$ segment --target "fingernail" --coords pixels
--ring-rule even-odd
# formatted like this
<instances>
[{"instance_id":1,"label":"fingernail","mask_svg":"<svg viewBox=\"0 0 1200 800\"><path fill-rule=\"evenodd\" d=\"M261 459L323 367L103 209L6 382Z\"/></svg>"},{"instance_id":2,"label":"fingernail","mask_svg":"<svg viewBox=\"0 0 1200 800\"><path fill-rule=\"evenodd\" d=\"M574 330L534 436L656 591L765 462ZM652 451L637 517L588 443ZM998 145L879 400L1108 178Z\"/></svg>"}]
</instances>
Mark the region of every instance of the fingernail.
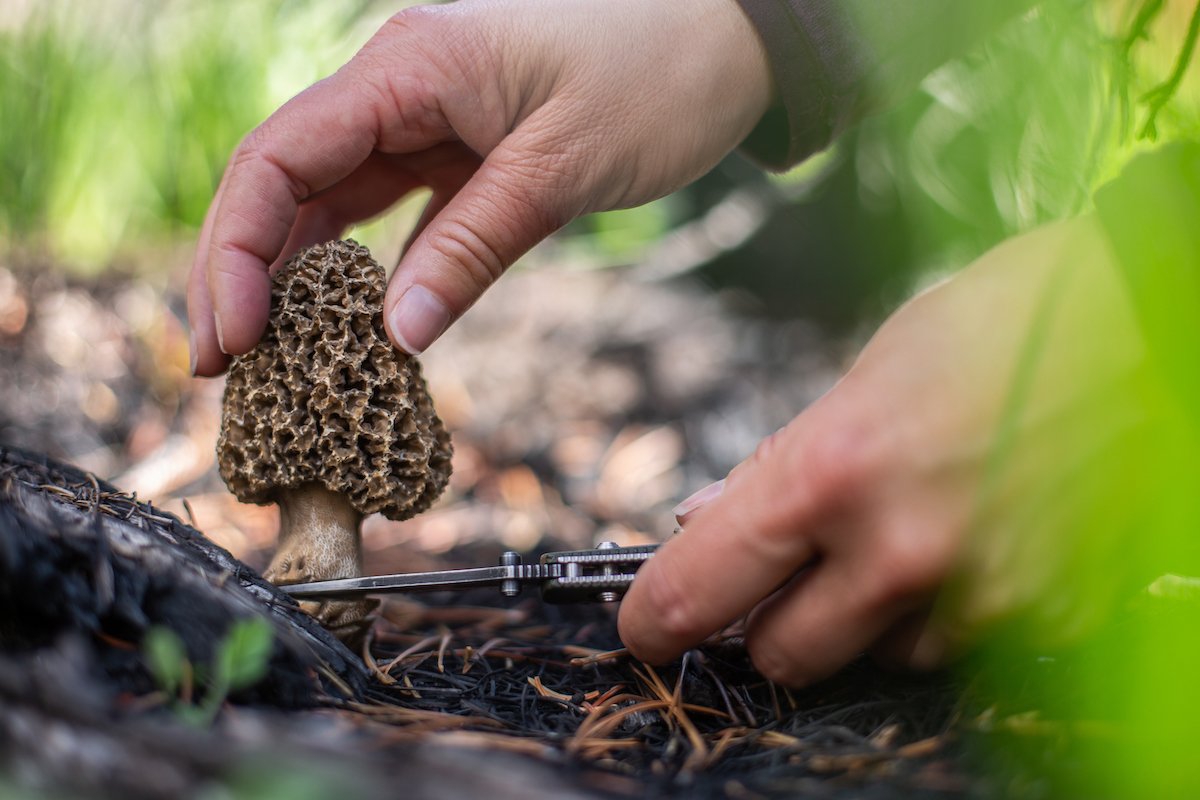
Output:
<instances>
[{"instance_id":1,"label":"fingernail","mask_svg":"<svg viewBox=\"0 0 1200 800\"><path fill-rule=\"evenodd\" d=\"M198 357L195 330L190 330L189 335L190 371L191 375L195 377Z\"/></svg>"},{"instance_id":2,"label":"fingernail","mask_svg":"<svg viewBox=\"0 0 1200 800\"><path fill-rule=\"evenodd\" d=\"M673 509L673 513L677 520L682 522L683 518L705 505L720 495L724 488L726 480L722 479L705 487L688 497Z\"/></svg>"},{"instance_id":3,"label":"fingernail","mask_svg":"<svg viewBox=\"0 0 1200 800\"><path fill-rule=\"evenodd\" d=\"M223 341L223 333L220 315L214 312L214 326L219 346L222 352L227 354L228 352L225 348Z\"/></svg>"},{"instance_id":4,"label":"fingernail","mask_svg":"<svg viewBox=\"0 0 1200 800\"><path fill-rule=\"evenodd\" d=\"M420 354L433 343L450 324L451 314L448 308L434 293L419 284L415 284L406 289L389 316L389 327L393 336L406 352L413 355Z\"/></svg>"}]
</instances>

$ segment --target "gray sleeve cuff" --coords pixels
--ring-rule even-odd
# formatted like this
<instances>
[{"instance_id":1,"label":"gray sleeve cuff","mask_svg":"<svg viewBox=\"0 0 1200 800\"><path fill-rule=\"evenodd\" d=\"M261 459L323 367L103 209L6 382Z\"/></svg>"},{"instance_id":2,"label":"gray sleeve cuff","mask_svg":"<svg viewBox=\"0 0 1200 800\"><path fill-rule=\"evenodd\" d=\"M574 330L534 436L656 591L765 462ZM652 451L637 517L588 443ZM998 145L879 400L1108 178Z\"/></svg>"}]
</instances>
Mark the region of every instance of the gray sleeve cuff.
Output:
<instances>
[{"instance_id":1,"label":"gray sleeve cuff","mask_svg":"<svg viewBox=\"0 0 1200 800\"><path fill-rule=\"evenodd\" d=\"M823 148L876 107L885 106L910 91L933 69L961 54L1013 16L1033 6L1036 0L1011 0L980 2L969 0L738 0L764 43L775 84L776 102L741 146L748 156L770 169L786 169Z\"/></svg>"},{"instance_id":2,"label":"gray sleeve cuff","mask_svg":"<svg viewBox=\"0 0 1200 800\"><path fill-rule=\"evenodd\" d=\"M853 42L850 29L834 2L798 2L786 0L738 0L764 42L775 85L775 102L742 146L748 155L769 169L785 169L825 147L855 120L852 110L860 105L858 94L865 86L862 48Z\"/></svg>"}]
</instances>

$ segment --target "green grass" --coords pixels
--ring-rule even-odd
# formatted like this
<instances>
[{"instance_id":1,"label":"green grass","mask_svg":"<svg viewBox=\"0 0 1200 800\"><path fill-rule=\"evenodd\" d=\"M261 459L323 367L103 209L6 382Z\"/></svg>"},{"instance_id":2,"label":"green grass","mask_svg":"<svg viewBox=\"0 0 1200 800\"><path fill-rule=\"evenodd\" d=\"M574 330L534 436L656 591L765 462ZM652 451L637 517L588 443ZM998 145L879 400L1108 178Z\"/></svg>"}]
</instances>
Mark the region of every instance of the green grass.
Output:
<instances>
[{"instance_id":1,"label":"green grass","mask_svg":"<svg viewBox=\"0 0 1200 800\"><path fill-rule=\"evenodd\" d=\"M226 160L238 141L280 103L342 64L390 12L371 1L334 4L305 0L182 2L149 5L126 0L97 5L79 0L53 0L31 6L24 18L0 20L0 194L0 240L73 264L101 268L120 254L193 233L201 221Z\"/></svg>"},{"instance_id":2,"label":"green grass","mask_svg":"<svg viewBox=\"0 0 1200 800\"><path fill-rule=\"evenodd\" d=\"M328 4L315 0L260 0L256 2L181 0L163 5L114 0L99 7L84 0L49 0L19 12L0 13L0 247L84 271L98 271L125 257L155 252L161 245L189 241L200 225L228 157L243 136L290 97L343 64L400 4L364 0ZM661 203L642 210L624 211L587 225L589 245L609 254L631 255L670 228ZM397 221L363 226L354 235L393 251L405 237L404 220L419 213L415 203L405 203Z\"/></svg>"}]
</instances>

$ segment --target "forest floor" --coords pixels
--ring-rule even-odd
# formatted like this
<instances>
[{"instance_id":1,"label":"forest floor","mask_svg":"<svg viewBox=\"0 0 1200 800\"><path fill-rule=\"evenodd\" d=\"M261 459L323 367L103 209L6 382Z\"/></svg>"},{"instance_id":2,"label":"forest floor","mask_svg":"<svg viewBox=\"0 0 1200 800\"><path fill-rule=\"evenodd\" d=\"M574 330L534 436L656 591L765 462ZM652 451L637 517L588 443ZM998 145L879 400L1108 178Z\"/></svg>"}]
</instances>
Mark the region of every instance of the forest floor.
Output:
<instances>
[{"instance_id":1,"label":"forest floor","mask_svg":"<svg viewBox=\"0 0 1200 800\"><path fill-rule=\"evenodd\" d=\"M368 573L490 565L505 548L527 553L587 547L606 539L630 545L661 541L674 527L669 510L682 496L722 476L759 442L832 385L852 351L803 323L772 321L732 313L742 298L718 296L683 281L653 282L620 271L515 272L504 280L422 359L432 395L455 440L454 474L448 493L431 511L405 523L369 517L363 528ZM965 695L962 682L948 675L894 676L862 662L815 689L792 693L754 674L735 628L677 663L657 671L620 653L612 608L552 608L528 597L509 601L478 594L388 599L362 654L373 676L367 702L351 710L357 745L381 750L428 736L465 751L514 754L556 765L589 796L707 796L716 797L994 795L1014 787L980 771L967 743L984 731L1028 733L1037 727L1028 715L1006 715ZM249 566L263 567L279 524L275 509L239 504L224 490L213 464L222 382L190 378L180 292L133 277L107 277L96 283L71 282L52 272L19 274L0 269L0 441L71 463L192 524Z\"/></svg>"}]
</instances>

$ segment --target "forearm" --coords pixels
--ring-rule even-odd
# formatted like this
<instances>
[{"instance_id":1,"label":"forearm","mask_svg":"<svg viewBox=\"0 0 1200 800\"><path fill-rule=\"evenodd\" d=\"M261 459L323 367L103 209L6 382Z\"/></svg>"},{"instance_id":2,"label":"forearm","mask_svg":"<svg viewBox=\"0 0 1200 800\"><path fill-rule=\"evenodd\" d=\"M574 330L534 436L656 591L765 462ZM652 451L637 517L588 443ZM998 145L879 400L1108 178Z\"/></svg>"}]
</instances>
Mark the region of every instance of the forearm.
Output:
<instances>
[{"instance_id":1,"label":"forearm","mask_svg":"<svg viewBox=\"0 0 1200 800\"><path fill-rule=\"evenodd\" d=\"M872 110L883 107L912 90L925 75L947 61L963 53L1009 19L1034 5L1037 0L1004 0L1000 2L966 2L954 0L739 0L766 46L776 87L776 103L744 144L745 149L765 166L776 169L787 168L821 149Z\"/></svg>"}]
</instances>

